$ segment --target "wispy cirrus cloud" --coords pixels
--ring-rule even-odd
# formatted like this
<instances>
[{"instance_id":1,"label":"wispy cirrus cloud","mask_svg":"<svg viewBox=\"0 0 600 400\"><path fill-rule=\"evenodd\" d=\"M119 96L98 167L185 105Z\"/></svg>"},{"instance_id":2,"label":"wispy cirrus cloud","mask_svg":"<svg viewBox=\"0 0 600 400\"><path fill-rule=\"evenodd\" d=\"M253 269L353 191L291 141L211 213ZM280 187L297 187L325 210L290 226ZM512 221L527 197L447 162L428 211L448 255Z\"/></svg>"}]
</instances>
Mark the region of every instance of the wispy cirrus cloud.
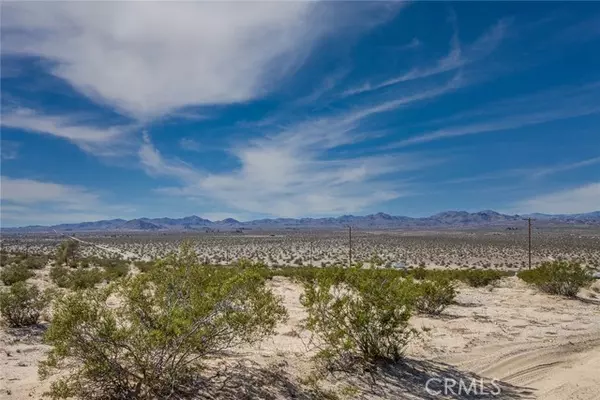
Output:
<instances>
[{"instance_id":1,"label":"wispy cirrus cloud","mask_svg":"<svg viewBox=\"0 0 600 400\"><path fill-rule=\"evenodd\" d=\"M13 160L18 158L19 153L20 143L18 142L3 139L0 143L0 159L4 161Z\"/></svg>"},{"instance_id":2,"label":"wispy cirrus cloud","mask_svg":"<svg viewBox=\"0 0 600 400\"><path fill-rule=\"evenodd\" d=\"M600 182L593 182L584 185L531 197L520 201L514 204L513 209L519 213L530 213L534 212L552 214L561 214L582 213L596 211L600 211Z\"/></svg>"},{"instance_id":3,"label":"wispy cirrus cloud","mask_svg":"<svg viewBox=\"0 0 600 400\"><path fill-rule=\"evenodd\" d=\"M57 223L86 221L117 217L132 211L131 207L105 203L99 194L82 187L32 179L13 178L2 175L0 183L1 194L0 219L3 226L10 225L21 225L31 223L39 224L44 223L52 224Z\"/></svg>"},{"instance_id":4,"label":"wispy cirrus cloud","mask_svg":"<svg viewBox=\"0 0 600 400\"><path fill-rule=\"evenodd\" d=\"M198 152L202 151L202 145L196 140L192 138L184 137L185 138L181 138L178 142L179 146L184 150L189 151Z\"/></svg>"},{"instance_id":5,"label":"wispy cirrus cloud","mask_svg":"<svg viewBox=\"0 0 600 400\"><path fill-rule=\"evenodd\" d=\"M600 156L569 163L564 163L553 166L549 166L537 169L531 172L531 177L535 179L536 178L542 178L551 175L567 171L571 171L577 169L591 166L595 165L600 164Z\"/></svg>"},{"instance_id":6,"label":"wispy cirrus cloud","mask_svg":"<svg viewBox=\"0 0 600 400\"><path fill-rule=\"evenodd\" d=\"M166 174L177 178L182 185L157 189L160 193L189 198L207 198L243 213L266 213L276 216L322 215L359 211L375 204L412 194L413 189L401 174L438 165L442 160L417 154L391 153L385 156L354 156L346 157L330 154L331 150L366 140L370 136L361 127L361 123L377 115L407 107L444 95L459 87L459 81L454 79L446 84L392 99L368 104L350 110L309 119L281 127L276 121L258 125L264 133L259 137L236 145L228 150L241 166L228 172L211 174L178 161L166 160L150 142L149 137L140 151L140 161L149 174ZM388 179L391 174L396 174L394 180Z\"/></svg>"},{"instance_id":7,"label":"wispy cirrus cloud","mask_svg":"<svg viewBox=\"0 0 600 400\"><path fill-rule=\"evenodd\" d=\"M21 130L27 132L50 135L70 141L84 150L99 155L118 155L123 148L118 145L123 144L126 135L133 130L134 126L117 126L97 127L90 124L82 118L74 116L56 115L49 115L25 108L14 108L16 109L3 110L0 122L2 126Z\"/></svg>"},{"instance_id":8,"label":"wispy cirrus cloud","mask_svg":"<svg viewBox=\"0 0 600 400\"><path fill-rule=\"evenodd\" d=\"M501 20L473 43L463 48L459 40L456 31L452 39L449 53L435 62L434 66L422 67L416 67L398 76L376 83L368 82L356 87L345 90L341 95L344 97L375 91L401 83L429 77L447 72L453 71L484 58L493 52L499 45L506 35L510 24L508 20Z\"/></svg>"},{"instance_id":9,"label":"wispy cirrus cloud","mask_svg":"<svg viewBox=\"0 0 600 400\"><path fill-rule=\"evenodd\" d=\"M439 183L444 184L469 184L476 182L495 180L499 180L509 178L520 178L527 181L546 178L552 175L600 164L600 157L594 157L576 161L553 165L549 165L525 168L517 168L492 172L488 173L462 177L446 180Z\"/></svg>"},{"instance_id":10,"label":"wispy cirrus cloud","mask_svg":"<svg viewBox=\"0 0 600 400\"><path fill-rule=\"evenodd\" d=\"M486 117L491 119L454 126L445 127L427 132L395 142L384 147L388 149L395 149L449 138L493 132L512 130L559 120L580 117L600 113L598 82L581 87L567 88L526 96L508 101L502 101L492 105L487 110L484 106L481 110L459 114L444 121L467 119L474 117L481 119Z\"/></svg>"},{"instance_id":11,"label":"wispy cirrus cloud","mask_svg":"<svg viewBox=\"0 0 600 400\"><path fill-rule=\"evenodd\" d=\"M161 176L174 177L186 181L196 181L202 176L193 169L193 168L181 161L165 161L163 158L151 142L148 134L144 131L143 136L143 142L138 151L138 157L141 165L145 172L152 176Z\"/></svg>"}]
</instances>

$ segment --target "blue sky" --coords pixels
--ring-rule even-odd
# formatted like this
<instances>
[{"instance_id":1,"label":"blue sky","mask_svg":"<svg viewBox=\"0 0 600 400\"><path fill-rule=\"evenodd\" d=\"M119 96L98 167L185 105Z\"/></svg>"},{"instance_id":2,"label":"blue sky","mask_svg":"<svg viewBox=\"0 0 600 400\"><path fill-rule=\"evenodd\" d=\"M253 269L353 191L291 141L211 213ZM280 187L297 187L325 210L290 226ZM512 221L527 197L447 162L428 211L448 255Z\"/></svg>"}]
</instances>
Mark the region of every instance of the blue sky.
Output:
<instances>
[{"instance_id":1,"label":"blue sky","mask_svg":"<svg viewBox=\"0 0 600 400\"><path fill-rule=\"evenodd\" d=\"M202 3L201 2L6 2L2 3L1 226L89 221L98 219L198 215L211 219L316 216L385 212L396 215L423 216L449 209L473 210L490 209L511 213L576 213L600 210L600 3L542 2L373 3L361 2Z\"/></svg>"}]
</instances>

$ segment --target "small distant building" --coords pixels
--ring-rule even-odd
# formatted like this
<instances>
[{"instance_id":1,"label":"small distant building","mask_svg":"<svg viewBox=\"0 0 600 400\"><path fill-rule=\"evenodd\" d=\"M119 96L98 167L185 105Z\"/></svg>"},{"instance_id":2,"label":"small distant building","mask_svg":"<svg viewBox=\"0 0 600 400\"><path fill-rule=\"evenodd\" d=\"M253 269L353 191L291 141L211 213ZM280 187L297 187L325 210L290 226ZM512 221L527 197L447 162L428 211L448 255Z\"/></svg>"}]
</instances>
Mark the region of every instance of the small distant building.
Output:
<instances>
[{"instance_id":1,"label":"small distant building","mask_svg":"<svg viewBox=\"0 0 600 400\"><path fill-rule=\"evenodd\" d=\"M397 269L403 269L407 268L406 264L403 262L399 261L391 264L391 267Z\"/></svg>"}]
</instances>

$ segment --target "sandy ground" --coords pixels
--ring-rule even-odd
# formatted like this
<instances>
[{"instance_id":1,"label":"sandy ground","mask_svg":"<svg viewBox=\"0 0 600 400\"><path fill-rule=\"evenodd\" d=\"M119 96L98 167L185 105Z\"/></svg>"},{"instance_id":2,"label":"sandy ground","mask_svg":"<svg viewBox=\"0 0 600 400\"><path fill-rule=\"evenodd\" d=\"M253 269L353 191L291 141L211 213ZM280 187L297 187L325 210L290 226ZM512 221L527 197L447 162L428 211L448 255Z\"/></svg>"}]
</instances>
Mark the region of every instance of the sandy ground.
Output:
<instances>
[{"instance_id":1,"label":"sandy ground","mask_svg":"<svg viewBox=\"0 0 600 400\"><path fill-rule=\"evenodd\" d=\"M600 295L588 290L581 290L580 299L572 300L542 294L515 278L505 278L494 288L472 288L461 286L457 302L437 318L415 316L410 321L419 334L406 351L406 360L375 375L356 376L340 375L319 375L318 385L326 390L336 390L340 398L385 399L487 398L512 399L561 399L600 400ZM263 380L251 383L256 387L280 386L272 390L244 392L244 398L289 398L308 399L317 397L314 392L302 389L315 371L311 358L315 351L310 342L310 334L301 328L301 322L306 314L299 300L301 288L286 278L276 277L270 283L274 292L282 297L290 317L286 323L278 327L276 335L255 346L237 349L230 359L248 361L264 373ZM0 398L13 399L40 398L49 383L38 381L37 364L46 349L40 338L43 329L11 330L3 328L0 334ZM490 389L492 380L497 378L501 393L496 396L482 394L458 395L451 391L444 397L441 386L430 386L434 393L426 390L427 381L432 378L461 380L477 380ZM45 281L45 275L35 280Z\"/></svg>"}]
</instances>

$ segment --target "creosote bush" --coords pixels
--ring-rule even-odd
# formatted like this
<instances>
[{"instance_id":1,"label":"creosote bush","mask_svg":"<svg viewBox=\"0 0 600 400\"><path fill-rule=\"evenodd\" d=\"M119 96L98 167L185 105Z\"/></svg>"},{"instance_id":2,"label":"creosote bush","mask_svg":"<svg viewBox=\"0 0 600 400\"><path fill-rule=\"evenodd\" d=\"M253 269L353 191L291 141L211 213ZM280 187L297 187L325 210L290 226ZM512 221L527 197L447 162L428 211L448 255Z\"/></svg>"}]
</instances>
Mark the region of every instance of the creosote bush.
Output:
<instances>
[{"instance_id":1,"label":"creosote bush","mask_svg":"<svg viewBox=\"0 0 600 400\"><path fill-rule=\"evenodd\" d=\"M18 282L13 284L10 288L3 290L0 294L0 313L7 323L12 327L20 327L33 325L37 324L41 313L46 305L48 298L48 294L41 294L37 286L28 284L24 282Z\"/></svg>"},{"instance_id":2,"label":"creosote bush","mask_svg":"<svg viewBox=\"0 0 600 400\"><path fill-rule=\"evenodd\" d=\"M71 239L62 242L58 248L56 252L55 258L58 265L66 264L71 265L76 265L76 261L79 255L79 250L80 244L78 241Z\"/></svg>"},{"instance_id":3,"label":"creosote bush","mask_svg":"<svg viewBox=\"0 0 600 400\"><path fill-rule=\"evenodd\" d=\"M2 268L2 270L0 273L0 278L5 285L12 285L18 282L26 281L28 279L36 275L23 264L14 264Z\"/></svg>"},{"instance_id":4,"label":"creosote bush","mask_svg":"<svg viewBox=\"0 0 600 400\"><path fill-rule=\"evenodd\" d=\"M61 266L55 266L50 269L50 278L56 285L62 288L68 288L74 290L79 290L92 288L103 280L104 274L97 268L83 268L73 269Z\"/></svg>"},{"instance_id":5,"label":"creosote bush","mask_svg":"<svg viewBox=\"0 0 600 400\"><path fill-rule=\"evenodd\" d=\"M196 255L186 246L178 255L171 255L146 273L128 277L112 283L105 288L69 293L57 300L52 323L45 336L46 342L52 346L47 358L40 366L41 377L45 377L63 367L71 367L69 375L63 376L52 384L50 395L56 398L106 399L177 398L197 395L203 382L204 363L207 359L241 343L252 343L272 334L277 323L285 319L286 312L280 301L265 285L265 280L251 268L239 270L198 265ZM119 299L116 303L106 304L109 296Z\"/></svg>"},{"instance_id":6,"label":"creosote bush","mask_svg":"<svg viewBox=\"0 0 600 400\"><path fill-rule=\"evenodd\" d=\"M431 315L438 315L449 305L453 303L457 293L451 281L444 279L438 280L427 280L417 283L418 291L415 301L415 305L418 312Z\"/></svg>"},{"instance_id":7,"label":"creosote bush","mask_svg":"<svg viewBox=\"0 0 600 400\"><path fill-rule=\"evenodd\" d=\"M29 256L22 261L22 262L25 267L29 269L33 269L37 270L42 269L45 267L48 260L48 257L44 256Z\"/></svg>"},{"instance_id":8,"label":"creosote bush","mask_svg":"<svg viewBox=\"0 0 600 400\"><path fill-rule=\"evenodd\" d=\"M135 267L137 267L140 272L149 272L153 267L154 269L155 262L153 261L143 261L139 260L134 262Z\"/></svg>"},{"instance_id":9,"label":"creosote bush","mask_svg":"<svg viewBox=\"0 0 600 400\"><path fill-rule=\"evenodd\" d=\"M129 273L129 265L126 261L116 260L110 260L102 265L104 271L104 276L107 281L111 281L125 276Z\"/></svg>"},{"instance_id":10,"label":"creosote bush","mask_svg":"<svg viewBox=\"0 0 600 400\"><path fill-rule=\"evenodd\" d=\"M520 271L517 276L526 282L534 285L544 292L551 294L573 297L577 295L579 289L589 284L593 279L589 270L577 263L565 261L555 261L553 262L545 262L533 269Z\"/></svg>"},{"instance_id":11,"label":"creosote bush","mask_svg":"<svg viewBox=\"0 0 600 400\"><path fill-rule=\"evenodd\" d=\"M304 293L301 299L309 314L305 325L316 337L321 347L319 357L326 361L330 368L349 367L357 364L372 363L381 360L398 360L413 331L408 327L408 323L416 294L416 287L412 280L384 270L351 268L344 270L337 270L322 269L316 272L314 279L304 280Z\"/></svg>"}]
</instances>

